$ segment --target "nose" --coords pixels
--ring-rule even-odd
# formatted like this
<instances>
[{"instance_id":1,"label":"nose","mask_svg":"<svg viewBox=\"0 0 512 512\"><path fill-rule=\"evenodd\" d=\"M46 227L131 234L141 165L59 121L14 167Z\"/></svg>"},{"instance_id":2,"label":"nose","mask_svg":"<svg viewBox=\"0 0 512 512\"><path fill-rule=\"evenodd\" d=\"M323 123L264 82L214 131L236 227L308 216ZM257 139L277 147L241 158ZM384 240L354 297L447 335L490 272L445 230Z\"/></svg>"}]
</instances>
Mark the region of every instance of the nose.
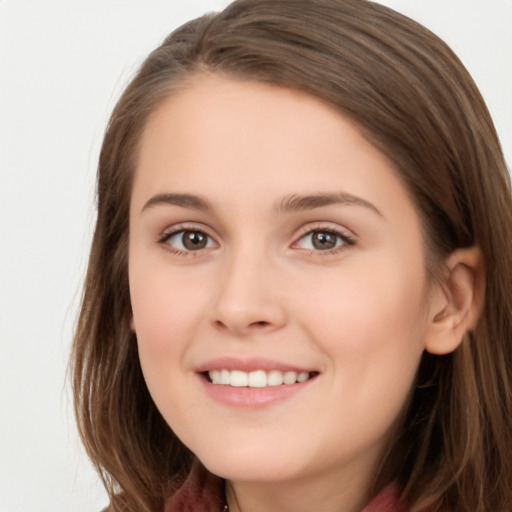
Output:
<instances>
[{"instance_id":1,"label":"nose","mask_svg":"<svg viewBox=\"0 0 512 512\"><path fill-rule=\"evenodd\" d=\"M218 291L212 310L212 321L215 327L239 337L248 336L257 332L271 332L281 328L287 323L287 316L282 294L281 277L278 270L266 259L254 255L240 254L226 263L226 267L219 273L218 284Z\"/></svg>"}]
</instances>

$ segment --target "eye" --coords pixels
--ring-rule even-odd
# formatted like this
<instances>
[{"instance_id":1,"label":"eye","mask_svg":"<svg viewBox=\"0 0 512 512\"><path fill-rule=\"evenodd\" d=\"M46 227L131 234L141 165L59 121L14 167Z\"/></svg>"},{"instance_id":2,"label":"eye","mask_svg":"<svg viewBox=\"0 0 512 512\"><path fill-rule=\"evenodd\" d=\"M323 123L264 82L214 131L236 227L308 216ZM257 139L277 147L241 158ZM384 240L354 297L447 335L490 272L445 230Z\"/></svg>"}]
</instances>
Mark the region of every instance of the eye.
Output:
<instances>
[{"instance_id":1,"label":"eye","mask_svg":"<svg viewBox=\"0 0 512 512\"><path fill-rule=\"evenodd\" d=\"M209 248L216 247L216 244L210 236L203 232L198 230L181 230L165 235L161 241L177 251L189 252L190 251L196 251Z\"/></svg>"},{"instance_id":2,"label":"eye","mask_svg":"<svg viewBox=\"0 0 512 512\"><path fill-rule=\"evenodd\" d=\"M353 245L354 243L352 239L345 235L332 230L314 230L301 237L295 245L295 247L313 251L323 251L325 252L334 251L347 245Z\"/></svg>"}]
</instances>

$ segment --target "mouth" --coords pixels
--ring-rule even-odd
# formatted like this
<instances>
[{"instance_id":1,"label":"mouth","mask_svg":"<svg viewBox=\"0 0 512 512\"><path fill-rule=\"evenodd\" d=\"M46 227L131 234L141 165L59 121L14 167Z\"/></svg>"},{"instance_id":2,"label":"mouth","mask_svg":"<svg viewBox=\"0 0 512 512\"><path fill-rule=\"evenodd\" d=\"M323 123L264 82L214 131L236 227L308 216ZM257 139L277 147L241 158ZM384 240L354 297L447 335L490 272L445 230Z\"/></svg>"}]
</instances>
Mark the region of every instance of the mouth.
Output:
<instances>
[{"instance_id":1,"label":"mouth","mask_svg":"<svg viewBox=\"0 0 512 512\"><path fill-rule=\"evenodd\" d=\"M262 369L248 372L242 370L217 369L201 372L201 374L205 380L214 385L227 386L241 388L245 387L254 388L260 388L284 386L291 386L303 383L314 378L319 374L315 371L311 372L303 371L298 372L294 371L266 370Z\"/></svg>"}]
</instances>

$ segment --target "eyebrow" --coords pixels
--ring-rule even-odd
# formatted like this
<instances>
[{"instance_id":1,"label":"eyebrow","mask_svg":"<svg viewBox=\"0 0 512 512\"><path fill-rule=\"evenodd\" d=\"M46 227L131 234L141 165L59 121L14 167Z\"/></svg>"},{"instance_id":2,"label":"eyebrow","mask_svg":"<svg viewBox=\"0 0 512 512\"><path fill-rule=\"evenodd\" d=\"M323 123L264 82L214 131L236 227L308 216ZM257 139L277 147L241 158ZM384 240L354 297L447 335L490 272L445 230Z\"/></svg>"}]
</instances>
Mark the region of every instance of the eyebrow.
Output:
<instances>
[{"instance_id":1,"label":"eyebrow","mask_svg":"<svg viewBox=\"0 0 512 512\"><path fill-rule=\"evenodd\" d=\"M336 193L318 193L307 195L292 194L283 198L281 201L274 206L274 211L279 214L310 210L318 208L337 204L348 205L356 205L361 206L370 210L384 218L381 212L371 203L357 196L344 192ZM214 209L210 202L203 198L196 195L185 193L162 193L151 197L143 206L141 213L158 205L172 205L204 212L212 212Z\"/></svg>"},{"instance_id":2,"label":"eyebrow","mask_svg":"<svg viewBox=\"0 0 512 512\"><path fill-rule=\"evenodd\" d=\"M179 207L201 211L212 211L213 207L207 200L195 195L183 193L165 193L163 194L158 194L150 198L143 206L141 213L155 206L165 204L174 205Z\"/></svg>"},{"instance_id":3,"label":"eyebrow","mask_svg":"<svg viewBox=\"0 0 512 512\"><path fill-rule=\"evenodd\" d=\"M293 194L284 198L275 208L277 213L284 213L302 211L338 204L347 205L356 205L361 206L370 210L384 218L381 212L371 203L357 196L344 192L336 193L318 193L310 195L303 195Z\"/></svg>"}]
</instances>

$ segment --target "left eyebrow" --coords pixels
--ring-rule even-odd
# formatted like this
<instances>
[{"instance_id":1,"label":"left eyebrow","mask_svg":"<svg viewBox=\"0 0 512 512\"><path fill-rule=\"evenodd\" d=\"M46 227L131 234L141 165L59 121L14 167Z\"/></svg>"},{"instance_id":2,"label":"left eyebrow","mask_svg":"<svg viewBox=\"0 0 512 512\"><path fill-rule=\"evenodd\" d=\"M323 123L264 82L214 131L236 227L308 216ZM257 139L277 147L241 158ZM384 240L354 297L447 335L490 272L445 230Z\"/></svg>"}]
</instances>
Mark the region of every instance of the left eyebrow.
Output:
<instances>
[{"instance_id":1,"label":"left eyebrow","mask_svg":"<svg viewBox=\"0 0 512 512\"><path fill-rule=\"evenodd\" d=\"M336 204L361 206L370 210L384 218L381 212L370 202L357 196L344 192L336 193L318 193L310 195L302 195L294 194L287 196L281 201L274 206L276 213L284 213L308 210Z\"/></svg>"},{"instance_id":2,"label":"left eyebrow","mask_svg":"<svg viewBox=\"0 0 512 512\"><path fill-rule=\"evenodd\" d=\"M150 198L143 206L141 213L155 206L164 204L178 206L184 208L202 211L209 211L213 210L212 205L205 199L195 195L183 193L165 193L161 194L158 194Z\"/></svg>"}]
</instances>

